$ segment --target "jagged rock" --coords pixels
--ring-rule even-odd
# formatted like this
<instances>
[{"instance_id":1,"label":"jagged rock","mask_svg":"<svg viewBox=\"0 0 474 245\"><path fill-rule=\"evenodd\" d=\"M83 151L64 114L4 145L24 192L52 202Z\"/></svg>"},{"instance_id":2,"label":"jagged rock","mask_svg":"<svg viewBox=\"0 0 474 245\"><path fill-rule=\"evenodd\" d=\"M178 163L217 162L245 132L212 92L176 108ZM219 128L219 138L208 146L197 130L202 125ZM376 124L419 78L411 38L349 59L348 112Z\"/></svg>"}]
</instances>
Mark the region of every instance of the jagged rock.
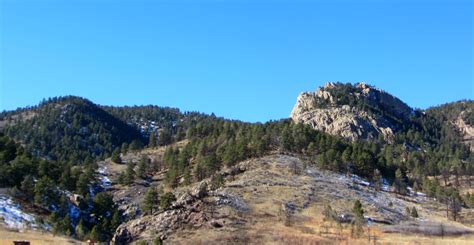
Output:
<instances>
[{"instance_id":1,"label":"jagged rock","mask_svg":"<svg viewBox=\"0 0 474 245\"><path fill-rule=\"evenodd\" d=\"M473 112L470 110L468 111L462 111L459 115L456 121L453 123L456 127L460 133L463 138L463 143L464 143L470 146L470 150L474 152L474 127L473 125L469 125L464 118L465 114L469 114Z\"/></svg>"},{"instance_id":2,"label":"jagged rock","mask_svg":"<svg viewBox=\"0 0 474 245\"><path fill-rule=\"evenodd\" d=\"M212 227L217 228L222 228L224 226L224 222L220 220L211 220L209 223Z\"/></svg>"},{"instance_id":3,"label":"jagged rock","mask_svg":"<svg viewBox=\"0 0 474 245\"><path fill-rule=\"evenodd\" d=\"M216 205L226 205L230 206L239 211L243 212L248 210L249 208L248 206L243 199L239 196L235 194L225 190L219 190L212 193L214 197Z\"/></svg>"},{"instance_id":4,"label":"jagged rock","mask_svg":"<svg viewBox=\"0 0 474 245\"><path fill-rule=\"evenodd\" d=\"M134 241L141 237L160 237L163 239L171 233L179 229L189 226L197 228L208 221L206 215L201 211L202 207L202 201L195 201L192 205L177 209L167 210L156 215L151 216L147 216L127 222L119 226L116 231L112 240L113 243L118 244L128 244L132 241Z\"/></svg>"},{"instance_id":5,"label":"jagged rock","mask_svg":"<svg viewBox=\"0 0 474 245\"><path fill-rule=\"evenodd\" d=\"M286 202L281 205L281 209L283 213L288 214L292 214L296 211L297 207L294 203L290 202Z\"/></svg>"},{"instance_id":6,"label":"jagged rock","mask_svg":"<svg viewBox=\"0 0 474 245\"><path fill-rule=\"evenodd\" d=\"M338 135L353 141L358 140L370 140L375 139L382 135L385 140L391 142L395 132L399 127L392 119L348 104L336 95L336 91L344 89L345 84L337 83L328 83L324 87L320 88L315 92L307 92L300 94L290 116L296 123L302 123L310 125L314 129L326 132L333 135ZM373 107L381 108L402 121L408 118L414 111L400 100L393 96L383 91L363 83L359 83L351 87L352 92L348 95L353 100L361 100Z\"/></svg>"},{"instance_id":7,"label":"jagged rock","mask_svg":"<svg viewBox=\"0 0 474 245\"><path fill-rule=\"evenodd\" d=\"M184 192L179 194L177 199L175 203L173 203L173 207L178 208L176 207L181 207L191 203L195 201L195 197L191 196L188 192Z\"/></svg>"},{"instance_id":8,"label":"jagged rock","mask_svg":"<svg viewBox=\"0 0 474 245\"><path fill-rule=\"evenodd\" d=\"M193 196L197 198L201 198L205 196L207 193L207 186L208 188L207 182L203 181L196 186L196 187L192 189L191 194Z\"/></svg>"}]
</instances>

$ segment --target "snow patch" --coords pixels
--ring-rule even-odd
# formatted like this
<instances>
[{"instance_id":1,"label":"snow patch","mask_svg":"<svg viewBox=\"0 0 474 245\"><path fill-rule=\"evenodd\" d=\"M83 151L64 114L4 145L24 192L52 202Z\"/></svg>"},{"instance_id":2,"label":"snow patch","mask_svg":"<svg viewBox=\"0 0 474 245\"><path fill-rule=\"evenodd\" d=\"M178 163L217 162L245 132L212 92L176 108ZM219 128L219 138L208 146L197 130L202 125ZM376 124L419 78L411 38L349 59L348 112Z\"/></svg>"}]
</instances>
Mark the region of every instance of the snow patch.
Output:
<instances>
[{"instance_id":1,"label":"snow patch","mask_svg":"<svg viewBox=\"0 0 474 245\"><path fill-rule=\"evenodd\" d=\"M100 179L100 186L105 190L107 190L111 188L112 184L109 178L108 177L108 171L106 166L103 166L98 169L98 173L100 174L99 181Z\"/></svg>"},{"instance_id":2,"label":"snow patch","mask_svg":"<svg viewBox=\"0 0 474 245\"><path fill-rule=\"evenodd\" d=\"M0 218L7 227L15 229L23 230L29 226L33 227L37 227L34 216L26 213L21 210L21 206L19 204L15 204L10 197L1 195L0 198Z\"/></svg>"},{"instance_id":3,"label":"snow patch","mask_svg":"<svg viewBox=\"0 0 474 245\"><path fill-rule=\"evenodd\" d=\"M371 186L371 183L356 175L352 175L351 180L352 178L352 181L360 185L367 186Z\"/></svg>"}]
</instances>

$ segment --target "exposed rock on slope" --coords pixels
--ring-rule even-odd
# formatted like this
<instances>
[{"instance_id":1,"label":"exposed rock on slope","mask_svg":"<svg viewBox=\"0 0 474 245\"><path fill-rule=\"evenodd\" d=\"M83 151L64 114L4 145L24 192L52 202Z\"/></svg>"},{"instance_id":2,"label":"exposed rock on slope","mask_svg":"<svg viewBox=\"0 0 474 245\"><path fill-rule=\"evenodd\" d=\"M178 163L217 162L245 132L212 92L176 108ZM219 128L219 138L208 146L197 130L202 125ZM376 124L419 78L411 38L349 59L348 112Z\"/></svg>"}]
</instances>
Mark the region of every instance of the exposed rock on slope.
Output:
<instances>
[{"instance_id":1,"label":"exposed rock on slope","mask_svg":"<svg viewBox=\"0 0 474 245\"><path fill-rule=\"evenodd\" d=\"M474 151L474 129L473 125L471 125L463 118L465 118L465 114L472 113L472 111L468 112L464 111L462 112L461 112L458 118L454 123L463 138L463 142L468 145L470 146L471 151Z\"/></svg>"},{"instance_id":2,"label":"exposed rock on slope","mask_svg":"<svg viewBox=\"0 0 474 245\"><path fill-rule=\"evenodd\" d=\"M216 190L211 190L207 180L188 187L180 188L174 191L177 201L167 210L162 210L151 215L142 216L122 224L115 233L114 240L118 245L140 240L151 241L158 237L171 244L238 244L242 243L265 244L269 243L286 244L330 243L331 239L317 234L323 206L329 203L337 211L342 222L351 222L351 208L355 200L360 200L364 205L366 220L376 225L396 224L409 219L404 212L407 207L415 207L425 220L443 219L444 211L436 211L439 204L429 198L414 195L401 198L395 194L387 192L379 192L357 177L352 177L325 171L307 165L298 158L285 155L271 155L260 158L248 160L221 172L225 179L225 185Z\"/></svg>"},{"instance_id":3,"label":"exposed rock on slope","mask_svg":"<svg viewBox=\"0 0 474 245\"><path fill-rule=\"evenodd\" d=\"M397 98L383 91L363 83L356 84L356 85L337 83L328 83L323 87L319 88L316 92L307 92L300 94L292 112L291 117L295 122L308 124L317 130L323 131L333 135L339 135L345 138L353 141L358 140L369 140L377 138L380 134L385 140L390 141L393 139L394 133L402 127L403 121L407 120L413 112L413 110Z\"/></svg>"}]
</instances>

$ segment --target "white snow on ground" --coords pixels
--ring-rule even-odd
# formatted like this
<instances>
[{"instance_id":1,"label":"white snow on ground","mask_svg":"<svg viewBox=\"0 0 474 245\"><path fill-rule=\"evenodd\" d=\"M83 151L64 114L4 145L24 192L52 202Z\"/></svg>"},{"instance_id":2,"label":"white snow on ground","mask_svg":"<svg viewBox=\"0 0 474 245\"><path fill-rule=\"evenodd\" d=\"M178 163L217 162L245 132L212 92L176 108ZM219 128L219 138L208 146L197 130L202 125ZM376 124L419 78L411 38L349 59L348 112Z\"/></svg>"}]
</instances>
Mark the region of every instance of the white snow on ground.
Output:
<instances>
[{"instance_id":1,"label":"white snow on ground","mask_svg":"<svg viewBox=\"0 0 474 245\"><path fill-rule=\"evenodd\" d=\"M108 171L106 166L103 166L98 169L98 173L100 174L99 181L100 179L100 185L103 189L107 190L107 189L111 188L112 185L110 179L108 177Z\"/></svg>"},{"instance_id":2,"label":"white snow on ground","mask_svg":"<svg viewBox=\"0 0 474 245\"><path fill-rule=\"evenodd\" d=\"M422 197L426 197L428 196L424 193L420 192L414 192L412 188L411 187L407 187L407 188L409 192L410 196Z\"/></svg>"},{"instance_id":3,"label":"white snow on ground","mask_svg":"<svg viewBox=\"0 0 474 245\"><path fill-rule=\"evenodd\" d=\"M418 192L416 192L416 196L422 197L426 197L428 196L424 193Z\"/></svg>"},{"instance_id":4,"label":"white snow on ground","mask_svg":"<svg viewBox=\"0 0 474 245\"><path fill-rule=\"evenodd\" d=\"M390 186L388 180L384 178L382 178L382 183L381 190L388 192L390 190Z\"/></svg>"},{"instance_id":5,"label":"white snow on ground","mask_svg":"<svg viewBox=\"0 0 474 245\"><path fill-rule=\"evenodd\" d=\"M356 175L352 175L352 181L360 185L366 186L370 186L371 185L370 182L367 181L360 177Z\"/></svg>"},{"instance_id":6,"label":"white snow on ground","mask_svg":"<svg viewBox=\"0 0 474 245\"><path fill-rule=\"evenodd\" d=\"M15 229L24 229L29 226L36 227L35 220L33 216L22 211L19 204L15 204L11 198L7 196L0 195L0 221L4 223L7 227Z\"/></svg>"}]
</instances>

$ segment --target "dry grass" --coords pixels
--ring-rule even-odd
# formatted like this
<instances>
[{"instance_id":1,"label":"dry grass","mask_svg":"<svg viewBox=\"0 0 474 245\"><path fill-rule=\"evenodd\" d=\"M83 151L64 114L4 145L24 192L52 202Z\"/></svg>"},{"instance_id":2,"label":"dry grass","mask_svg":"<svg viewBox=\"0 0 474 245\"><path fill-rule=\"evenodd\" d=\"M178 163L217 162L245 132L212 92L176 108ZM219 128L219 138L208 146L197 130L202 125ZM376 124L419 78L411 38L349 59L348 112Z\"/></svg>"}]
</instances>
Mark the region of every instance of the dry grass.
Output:
<instances>
[{"instance_id":1,"label":"dry grass","mask_svg":"<svg viewBox=\"0 0 474 245\"><path fill-rule=\"evenodd\" d=\"M24 240L29 241L33 245L66 244L87 244L82 242L70 238L58 236L54 236L50 233L43 233L39 231L30 231L32 230L21 232L9 230L4 228L0 228L0 245L9 245L13 244L13 241L20 240Z\"/></svg>"},{"instance_id":2,"label":"dry grass","mask_svg":"<svg viewBox=\"0 0 474 245\"><path fill-rule=\"evenodd\" d=\"M402 198L392 193L379 193L374 196L373 191L365 187L354 189L339 176L323 171L319 172L320 176L300 174L293 174L291 158L283 157L277 155L250 160L247 171L232 178L227 178L225 190L241 198L248 205L248 210L238 210L224 204L216 208L216 215L209 218L223 219L227 221L223 227L215 228L205 223L197 229L182 229L170 234L167 241L173 244L375 244L432 244L473 244L474 235L453 237L421 236L409 234L382 233L382 225L376 225L370 228L370 243L367 227L365 233L358 237L351 237L351 227L348 223L340 226L323 222L322 211L326 205L330 204L339 214L350 213L355 199L361 199L368 216L375 218L394 217L391 213L380 213L380 206L387 206L390 201L403 212L405 207L416 207L422 219L439 222L449 225L454 223L446 219L443 206L432 199ZM282 212L282 204L292 202L297 207L288 220ZM149 154L160 154L164 149L150 150ZM141 238L149 240L155 238L146 233ZM208 200L214 200L211 195Z\"/></svg>"}]
</instances>

